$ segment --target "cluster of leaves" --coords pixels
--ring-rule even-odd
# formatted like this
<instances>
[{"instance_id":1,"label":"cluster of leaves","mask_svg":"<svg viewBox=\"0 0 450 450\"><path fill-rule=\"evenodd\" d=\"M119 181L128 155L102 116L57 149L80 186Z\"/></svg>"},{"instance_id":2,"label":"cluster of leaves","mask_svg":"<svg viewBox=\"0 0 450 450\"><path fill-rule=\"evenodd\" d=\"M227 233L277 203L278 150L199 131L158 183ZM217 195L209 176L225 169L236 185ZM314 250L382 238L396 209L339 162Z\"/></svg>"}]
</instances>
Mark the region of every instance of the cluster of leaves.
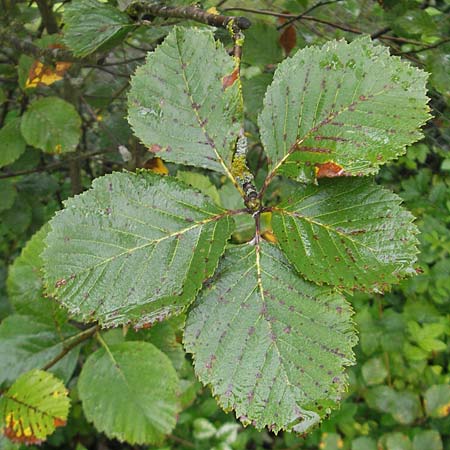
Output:
<instances>
[{"instance_id":1,"label":"cluster of leaves","mask_svg":"<svg viewBox=\"0 0 450 450\"><path fill-rule=\"evenodd\" d=\"M400 242L415 233L409 214L398 206L399 198L365 178L323 180L305 187L284 178L271 177L272 170L303 182L344 172L348 175L376 173L379 165L401 154L403 146L419 138L415 128L427 118L411 101L400 104L404 89L423 97L423 77L412 80L404 65L367 41L327 45L328 57L316 50L302 52L279 67L259 119L261 139L256 132L256 113L261 110L263 95L283 54L313 39L308 31L279 38L272 21L256 22L247 34L241 70L249 152L247 158L258 188L266 189L259 233L269 241L255 246L239 245L255 236L252 215L242 212L243 200L227 177L233 171L232 148L242 123L242 106L237 82L222 89L223 78L234 71L235 63L207 31L176 29L134 77L130 98L130 122L141 141L171 165L151 158L124 123L125 105L120 98L136 62L142 43L159 43L169 30L153 18L152 27L137 27L125 12L130 2L106 3L74 1L63 9L55 5L55 18L63 10L64 38L39 39L39 9L27 10L18 3L7 13L31 24L28 30L13 30L22 37L33 31L33 43L40 48L59 48L65 42L81 60L52 66L29 55L17 62L19 81L15 81L14 64L5 65L6 98L2 136L10 144L0 154L5 175L20 174L3 182L6 195L2 216L3 251L8 269L8 300L1 303L4 318L0 326L0 383L4 390L0 405L5 435L18 441L37 443L67 421L50 439L48 446L83 448L104 440L88 422L111 438L134 443L159 442L172 431L169 448L351 448L357 450L384 449L441 449L448 431L449 396L446 354L448 287L449 189L444 153L439 149L449 144L443 123L434 120L424 144L415 145L396 165L382 171L378 179L400 194L417 217L422 251L418 261L424 273L383 297L374 294L408 273L415 258L415 241ZM387 121L375 120L385 133L358 133L356 126L374 126L363 114L341 114L339 141L325 124L314 130L336 91L334 72L360 75L372 59L374 75L382 65L385 78L399 88L398 97L381 94L382 100L400 110ZM439 41L439 8L420 9L401 1L403 10L388 4L373 7L381 25L390 25L396 35L418 43L402 43L404 53ZM305 407L300 416L324 415L342 395L348 397L340 411L305 439L245 429L220 410L207 390L201 391L180 343L185 319L184 309L206 279L205 287L188 315L185 345L194 355L198 377L211 385L222 406L237 409L241 420L261 427L303 429L309 420L296 421L298 404ZM257 408L268 388L281 397L286 381L268 377L278 367L269 350L276 337L281 336L282 370L319 402L314 405L299 400L294 389L285 391L284 405L294 402L294 414L270 401ZM343 366L353 361L351 348L355 341L347 304L334 287L319 287L298 277L297 272L307 279L338 287L338 291L368 290L351 298L362 342L357 348L358 366L350 371L350 393L344 393ZM90 191L68 202L50 226L45 225L15 257L28 238L60 208L62 200L88 186L93 178L120 167L151 169L176 175L177 180L147 173L115 174L97 179ZM431 59L445 55L444 44L435 51L418 52L430 71L435 103L445 109L445 73L433 70ZM413 21L426 14L434 26L410 37L394 24L409 14ZM70 311L70 317L43 293L41 253L45 249L47 292L58 297ZM97 327L83 328L79 322L91 320L110 326L132 322L138 329L100 331ZM349 24L363 16L356 3L347 2L341 16ZM330 149L330 153L297 151L284 157L300 135L302 147ZM287 92L303 92L308 82L312 93L323 90L330 95L300 99ZM69 385L72 407L68 418L67 392L53 375L33 369L47 369ZM296 308L302 308L304 341L295 333L300 321L291 318ZM284 137L283 108L289 108L292 135ZM302 12L308 5L289 1L281 9ZM329 375L333 389L325 399L319 388ZM183 61L169 63L165 55L199 60L184 67ZM29 398L30 384L46 383L36 398ZM230 237L232 243L213 278L219 256ZM316 386L298 370L313 367ZM364 98L365 111L387 111ZM199 82L188 99L182 83ZM320 371L309 362L317 355L324 360ZM30 415L30 408L42 412L49 422ZM264 373L254 372L260 358L265 358ZM310 123L297 124L301 107ZM202 129L219 145L215 154ZM383 261L363 249L376 246ZM307 75L308 65L327 76ZM342 91L355 86L343 76ZM293 357L292 348L300 345L304 354ZM377 222L386 234L385 242L373 224ZM204 59L218 62L205 72ZM335 353L323 351L328 342L336 346ZM373 269L362 271L357 256ZM260 139L270 159L265 164ZM370 199L384 202L368 209ZM7 49L6 56L14 62L15 54ZM0 439L0 449L13 445ZM206 170L186 169L186 163ZM325 376L327 363L334 373ZM349 239L340 243L333 234ZM354 207L354 216L342 212ZM279 244L291 262L277 250ZM100 149L102 161L93 158ZM333 263L322 256L328 251ZM348 220L343 228L333 225ZM289 367L290 360L302 366Z\"/></svg>"}]
</instances>

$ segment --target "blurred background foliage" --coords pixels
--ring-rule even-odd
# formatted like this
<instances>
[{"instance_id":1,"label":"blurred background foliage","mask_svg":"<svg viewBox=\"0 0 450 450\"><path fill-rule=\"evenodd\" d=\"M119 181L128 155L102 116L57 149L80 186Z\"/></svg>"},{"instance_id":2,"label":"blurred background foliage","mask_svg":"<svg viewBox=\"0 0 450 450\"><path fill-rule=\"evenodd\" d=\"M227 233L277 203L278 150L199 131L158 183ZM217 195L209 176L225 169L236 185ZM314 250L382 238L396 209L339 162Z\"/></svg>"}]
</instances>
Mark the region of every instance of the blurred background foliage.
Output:
<instances>
[{"instance_id":1,"label":"blurred background foliage","mask_svg":"<svg viewBox=\"0 0 450 450\"><path fill-rule=\"evenodd\" d=\"M343 405L313 433L305 437L244 429L232 416L221 411L208 391L197 383L181 347L179 320L124 337L122 330L107 331L103 336L111 342L133 339L149 340L168 354L183 381L182 403L185 407L172 434L161 447L132 447L108 439L85 420L75 385L81 365L97 344L90 342L59 372L71 388L72 406L67 427L58 429L42 447L48 449L115 449L119 448L249 450L265 449L432 450L450 449L449 321L450 289L450 130L449 126L450 72L450 0L349 0L316 2L305 0L207 0L197 3L206 9L216 7L221 13L247 16L254 25L247 31L242 66L242 79L250 147L249 162L259 181L265 177L265 162L258 136L256 118L277 63L301 47L342 38L351 40L361 34L369 34L396 54L431 73L428 86L433 118L425 127L425 137L396 162L382 169L377 180L398 193L415 216L421 232L418 274L384 296L359 294L351 297L361 341L356 349L358 365L350 369L350 387ZM225 180L218 175L162 163L137 141L126 122L126 96L130 76L175 24L194 25L187 21L149 17L99 47L96 52L84 58L75 58L63 47L64 9L70 1L30 1L1 0L0 35L0 320L4 320L14 311L23 312L22 300L41 294L38 253L30 247L17 259L28 240L61 208L63 200L88 188L94 178L110 171L143 167L162 173L170 172L204 191L224 206L232 209L237 201ZM253 232L249 222L242 220L233 238L237 243L249 239ZM285 184L274 182L270 195L274 198L285 196ZM132 2L125 0L103 2L121 11ZM0 450L21 448L0 436ZM232 44L224 30L217 30L217 35L228 47ZM189 4L189 1L172 1L171 5ZM265 223L270 229L270 216Z\"/></svg>"}]
</instances>

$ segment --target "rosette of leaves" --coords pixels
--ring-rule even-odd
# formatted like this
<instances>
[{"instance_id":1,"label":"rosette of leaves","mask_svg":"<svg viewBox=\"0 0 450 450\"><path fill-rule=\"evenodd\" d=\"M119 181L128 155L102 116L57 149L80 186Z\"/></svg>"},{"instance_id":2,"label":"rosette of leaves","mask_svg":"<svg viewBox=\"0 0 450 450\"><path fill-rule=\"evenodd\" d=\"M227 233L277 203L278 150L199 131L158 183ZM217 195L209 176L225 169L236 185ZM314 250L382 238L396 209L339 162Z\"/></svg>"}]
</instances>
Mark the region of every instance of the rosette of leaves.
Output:
<instances>
[{"instance_id":1,"label":"rosette of leaves","mask_svg":"<svg viewBox=\"0 0 450 450\"><path fill-rule=\"evenodd\" d=\"M142 142L165 161L211 170L228 177L242 196L245 208L225 211L206 195L170 176L159 176L146 171L115 173L96 179L90 190L66 202L65 209L54 216L43 254L47 291L72 313L86 321L96 321L105 328L126 325L145 327L188 310L184 341L186 350L193 354L196 373L225 410L234 410L241 422L270 430L307 431L336 408L346 388L345 368L354 363L353 347L357 338L351 318L352 310L342 293L358 290L381 292L400 279L414 273L417 249L412 215L400 206L400 197L376 185L371 177L383 164L405 152L405 147L421 137L419 129L429 117L425 87L427 74L388 54L387 49L364 38L348 43L340 40L302 50L280 64L268 89L259 118L260 133L270 168L261 188L257 189L245 164L241 89L235 61L209 30L175 28L133 76L129 98L129 123ZM255 219L255 238L241 245L229 245L236 216L249 214ZM277 205L269 204L264 193L278 176L298 180L287 201ZM261 238L259 216L264 212L272 213L274 243ZM241 147L235 155L238 139Z\"/></svg>"}]
</instances>

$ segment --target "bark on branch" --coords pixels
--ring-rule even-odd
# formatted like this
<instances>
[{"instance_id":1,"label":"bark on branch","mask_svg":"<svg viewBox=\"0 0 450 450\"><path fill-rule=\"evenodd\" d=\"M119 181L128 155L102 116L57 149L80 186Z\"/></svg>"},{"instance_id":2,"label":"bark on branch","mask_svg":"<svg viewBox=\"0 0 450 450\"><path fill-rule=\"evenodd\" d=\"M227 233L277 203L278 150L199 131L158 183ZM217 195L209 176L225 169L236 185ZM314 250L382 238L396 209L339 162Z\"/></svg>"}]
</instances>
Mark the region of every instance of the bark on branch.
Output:
<instances>
[{"instance_id":1,"label":"bark on branch","mask_svg":"<svg viewBox=\"0 0 450 450\"><path fill-rule=\"evenodd\" d=\"M127 13L132 17L138 17L144 15L150 15L165 18L178 18L191 20L213 26L225 28L232 22L234 26L242 30L247 29L251 26L251 22L248 18L240 16L227 16L208 12L200 8L194 6L178 7L172 7L159 4L149 4L142 2L133 2L127 9Z\"/></svg>"}]
</instances>

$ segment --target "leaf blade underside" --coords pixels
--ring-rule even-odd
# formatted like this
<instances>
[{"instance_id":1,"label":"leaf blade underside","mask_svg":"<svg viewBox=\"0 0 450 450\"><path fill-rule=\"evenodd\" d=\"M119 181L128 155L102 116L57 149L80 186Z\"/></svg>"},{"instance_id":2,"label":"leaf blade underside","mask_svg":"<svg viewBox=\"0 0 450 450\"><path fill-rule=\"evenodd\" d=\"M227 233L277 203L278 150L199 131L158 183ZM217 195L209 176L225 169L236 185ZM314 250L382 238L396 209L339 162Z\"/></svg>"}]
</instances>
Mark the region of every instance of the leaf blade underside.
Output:
<instances>
[{"instance_id":1,"label":"leaf blade underside","mask_svg":"<svg viewBox=\"0 0 450 450\"><path fill-rule=\"evenodd\" d=\"M413 267L418 251L416 247L418 230L412 222L413 216L406 210L400 206L401 200L397 195L376 185L371 179L364 178L358 179L343 178L331 180L322 180L318 186L299 187L289 200L279 205L272 217L272 224L275 235L287 257L300 273L308 279L318 283L332 284L342 289L358 289L379 292L383 291L403 277L415 273Z\"/></svg>"},{"instance_id":2,"label":"leaf blade underside","mask_svg":"<svg viewBox=\"0 0 450 450\"><path fill-rule=\"evenodd\" d=\"M363 37L348 44L343 41L330 41L321 48L313 47L303 49L279 65L264 100L264 107L258 119L263 144L269 159L269 179L279 172L293 178L300 176L301 165L333 162L341 166L346 175L365 175L377 172L379 166L404 153L406 146L420 139L422 135L418 129L430 118L425 85L428 74L395 57L390 56L386 47L373 45L368 37Z\"/></svg>"},{"instance_id":3,"label":"leaf blade underside","mask_svg":"<svg viewBox=\"0 0 450 450\"><path fill-rule=\"evenodd\" d=\"M193 28L189 29L175 27L162 44L152 53L148 55L146 63L138 68L131 80L131 89L129 95L129 122L135 134L152 151L167 161L200 167L221 172L232 178L230 171L232 157L242 119L242 98L237 82L233 82L230 86L223 88L223 79L233 73L236 64L221 44L215 41L212 32Z\"/></svg>"},{"instance_id":4,"label":"leaf blade underside","mask_svg":"<svg viewBox=\"0 0 450 450\"><path fill-rule=\"evenodd\" d=\"M92 189L66 202L66 208L58 213L51 221L52 230L47 237L47 247L43 254L47 292L59 299L62 304L83 321L98 320L102 326L114 326L131 323L138 327L158 321L182 311L194 298L203 281L212 275L233 228L232 214L216 206L205 196L170 177L162 177L146 171L138 174L126 173L114 173L94 180Z\"/></svg>"},{"instance_id":5,"label":"leaf blade underside","mask_svg":"<svg viewBox=\"0 0 450 450\"><path fill-rule=\"evenodd\" d=\"M213 394L225 410L235 410L237 417L245 424L251 424L260 429L267 426L272 431L284 430L303 432L315 425L337 404L346 385L345 367L354 363L352 348L356 341L351 318L352 311L341 295L326 287L320 287L299 278L279 250L273 245L263 242L258 246L245 245L233 248L226 252L211 286L201 292L188 315L184 339L185 349L194 355L194 364L197 375L204 384L211 385Z\"/></svg>"}]
</instances>

